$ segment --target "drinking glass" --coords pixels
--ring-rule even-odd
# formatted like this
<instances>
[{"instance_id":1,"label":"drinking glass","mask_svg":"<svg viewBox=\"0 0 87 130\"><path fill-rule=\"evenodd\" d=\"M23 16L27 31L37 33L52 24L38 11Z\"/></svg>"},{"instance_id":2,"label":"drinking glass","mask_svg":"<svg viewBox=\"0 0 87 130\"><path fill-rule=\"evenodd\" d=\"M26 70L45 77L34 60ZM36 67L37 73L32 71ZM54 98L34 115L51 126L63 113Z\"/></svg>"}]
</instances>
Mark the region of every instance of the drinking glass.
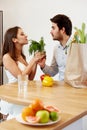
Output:
<instances>
[{"instance_id":1,"label":"drinking glass","mask_svg":"<svg viewBox=\"0 0 87 130\"><path fill-rule=\"evenodd\" d=\"M28 84L28 75L18 75L18 94L21 95L26 96Z\"/></svg>"}]
</instances>

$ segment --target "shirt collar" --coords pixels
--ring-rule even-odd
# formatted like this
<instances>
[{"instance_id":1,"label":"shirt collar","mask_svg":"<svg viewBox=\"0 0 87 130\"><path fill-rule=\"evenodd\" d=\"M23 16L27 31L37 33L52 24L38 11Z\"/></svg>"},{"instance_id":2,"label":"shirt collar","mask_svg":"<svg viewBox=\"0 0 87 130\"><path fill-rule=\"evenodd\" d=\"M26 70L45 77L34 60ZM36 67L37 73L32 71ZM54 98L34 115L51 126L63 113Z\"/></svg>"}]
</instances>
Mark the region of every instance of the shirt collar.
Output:
<instances>
[{"instance_id":1,"label":"shirt collar","mask_svg":"<svg viewBox=\"0 0 87 130\"><path fill-rule=\"evenodd\" d=\"M58 48L60 48L64 49L68 48L71 42L71 37L70 37L67 42L64 48L61 43L59 43Z\"/></svg>"}]
</instances>

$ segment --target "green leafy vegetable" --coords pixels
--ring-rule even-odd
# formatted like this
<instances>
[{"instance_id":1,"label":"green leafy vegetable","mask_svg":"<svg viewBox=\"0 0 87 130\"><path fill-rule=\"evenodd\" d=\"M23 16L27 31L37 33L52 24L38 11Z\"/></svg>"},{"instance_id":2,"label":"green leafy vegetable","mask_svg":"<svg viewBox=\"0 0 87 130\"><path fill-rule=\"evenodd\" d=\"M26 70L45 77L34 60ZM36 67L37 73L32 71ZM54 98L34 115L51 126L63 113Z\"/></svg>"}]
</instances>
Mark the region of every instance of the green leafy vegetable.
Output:
<instances>
[{"instance_id":1,"label":"green leafy vegetable","mask_svg":"<svg viewBox=\"0 0 87 130\"><path fill-rule=\"evenodd\" d=\"M76 27L73 28L76 30L76 31L74 35L74 37L72 43L87 43L87 33L85 33L85 29L86 27L85 23L82 23L82 25L81 29L79 29Z\"/></svg>"},{"instance_id":2,"label":"green leafy vegetable","mask_svg":"<svg viewBox=\"0 0 87 130\"><path fill-rule=\"evenodd\" d=\"M45 47L44 49L45 45L44 40L42 36L39 42L38 42L34 40L30 40L31 45L30 43L29 48L29 53L30 55L36 52L37 51L41 52L45 51Z\"/></svg>"}]
</instances>

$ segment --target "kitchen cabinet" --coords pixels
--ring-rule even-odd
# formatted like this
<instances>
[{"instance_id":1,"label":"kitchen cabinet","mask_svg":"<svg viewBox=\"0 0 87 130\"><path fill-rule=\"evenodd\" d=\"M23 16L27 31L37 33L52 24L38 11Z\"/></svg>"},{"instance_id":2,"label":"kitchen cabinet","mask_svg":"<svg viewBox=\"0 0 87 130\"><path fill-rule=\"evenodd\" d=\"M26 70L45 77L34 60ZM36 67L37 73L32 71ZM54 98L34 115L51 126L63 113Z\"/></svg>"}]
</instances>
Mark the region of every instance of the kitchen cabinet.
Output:
<instances>
[{"instance_id":1,"label":"kitchen cabinet","mask_svg":"<svg viewBox=\"0 0 87 130\"><path fill-rule=\"evenodd\" d=\"M3 71L2 58L2 48L3 36L3 11L0 11L0 85L3 84Z\"/></svg>"}]
</instances>

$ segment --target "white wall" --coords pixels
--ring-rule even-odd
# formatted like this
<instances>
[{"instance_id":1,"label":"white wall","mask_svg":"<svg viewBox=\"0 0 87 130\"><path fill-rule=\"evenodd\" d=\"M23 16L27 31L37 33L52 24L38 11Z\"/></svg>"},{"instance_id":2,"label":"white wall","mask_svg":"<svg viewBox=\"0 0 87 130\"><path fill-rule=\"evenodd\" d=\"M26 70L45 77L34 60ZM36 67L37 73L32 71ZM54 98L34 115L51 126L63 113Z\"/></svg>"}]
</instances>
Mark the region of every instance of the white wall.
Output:
<instances>
[{"instance_id":1,"label":"white wall","mask_svg":"<svg viewBox=\"0 0 87 130\"><path fill-rule=\"evenodd\" d=\"M46 43L47 59L47 64L51 65L50 64L52 57L53 52L53 48L57 42L54 42L50 34L51 26L50 18L57 14L62 13L69 16L71 19L74 27L75 26L80 27L82 23L83 22L87 23L87 13L86 15L87 9L87 0L49 0L0 0L0 10L3 10L3 34L9 27L17 25L20 26L21 26L28 36L29 39L39 40L41 36L43 36ZM37 73L35 79L39 79L39 77L42 73L38 66L38 68ZM30 58L29 59L28 49L26 46L24 49L27 57L28 62ZM55 76L55 79L57 79L57 76Z\"/></svg>"}]
</instances>

